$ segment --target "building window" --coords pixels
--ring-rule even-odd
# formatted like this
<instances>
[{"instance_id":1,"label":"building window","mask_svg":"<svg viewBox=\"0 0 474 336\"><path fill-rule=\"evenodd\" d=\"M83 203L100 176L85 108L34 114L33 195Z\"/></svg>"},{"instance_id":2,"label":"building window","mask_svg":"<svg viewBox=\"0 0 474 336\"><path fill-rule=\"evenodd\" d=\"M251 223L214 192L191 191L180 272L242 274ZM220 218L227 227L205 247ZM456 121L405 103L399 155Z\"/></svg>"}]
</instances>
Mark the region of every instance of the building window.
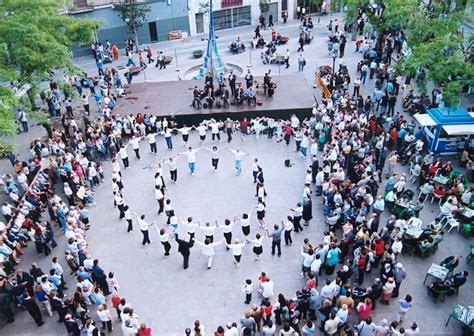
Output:
<instances>
[{"instance_id":1,"label":"building window","mask_svg":"<svg viewBox=\"0 0 474 336\"><path fill-rule=\"evenodd\" d=\"M232 28L232 9L226 9L224 10L214 11L214 17L213 15L214 20L214 24L215 30L218 30Z\"/></svg>"},{"instance_id":2,"label":"building window","mask_svg":"<svg viewBox=\"0 0 474 336\"><path fill-rule=\"evenodd\" d=\"M240 7L231 8L217 11L214 11L214 24L215 30L219 30L243 26L251 24L251 6L244 6Z\"/></svg>"},{"instance_id":3,"label":"building window","mask_svg":"<svg viewBox=\"0 0 474 336\"><path fill-rule=\"evenodd\" d=\"M241 7L233 8L233 27L238 27L248 25L252 24L251 23L251 17L250 6L244 6L246 7Z\"/></svg>"},{"instance_id":4,"label":"building window","mask_svg":"<svg viewBox=\"0 0 474 336\"><path fill-rule=\"evenodd\" d=\"M204 33L204 26L203 13L196 13L196 30L197 34L199 34Z\"/></svg>"}]
</instances>

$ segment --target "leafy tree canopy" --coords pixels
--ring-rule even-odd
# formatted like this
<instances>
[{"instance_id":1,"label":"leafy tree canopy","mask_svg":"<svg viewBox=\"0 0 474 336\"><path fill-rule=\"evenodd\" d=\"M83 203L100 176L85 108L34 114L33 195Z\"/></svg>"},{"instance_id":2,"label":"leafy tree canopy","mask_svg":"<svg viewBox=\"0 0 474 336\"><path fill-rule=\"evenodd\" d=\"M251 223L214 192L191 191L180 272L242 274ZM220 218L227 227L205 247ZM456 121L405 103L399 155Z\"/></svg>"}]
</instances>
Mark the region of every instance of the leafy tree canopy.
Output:
<instances>
[{"instance_id":1,"label":"leafy tree canopy","mask_svg":"<svg viewBox=\"0 0 474 336\"><path fill-rule=\"evenodd\" d=\"M2 16L0 23L0 54L3 60L0 64L0 82L7 83L11 81L30 84L33 88L42 79L56 69L61 69L68 73L74 68L71 57L70 48L73 42L91 42L93 30L98 26L95 21L87 19L78 19L64 14L60 3L56 0L1 0L0 5L0 12ZM14 121L13 108L18 101L9 85L4 85L0 90L0 134L10 134L14 132ZM35 100L30 90L30 100Z\"/></svg>"},{"instance_id":2,"label":"leafy tree canopy","mask_svg":"<svg viewBox=\"0 0 474 336\"><path fill-rule=\"evenodd\" d=\"M468 84L473 84L474 78L474 66L471 59L472 55L473 36L467 37L461 33L463 25L466 19L464 10L466 5L466 0L452 0L431 1L429 7L417 0L380 0L383 9L377 12L371 5L371 0L345 0L348 9L347 18L355 18L359 8L364 10L369 20L381 37L390 29L399 29L403 31L407 43L411 50L411 55L403 57L396 65L397 70L411 76L423 69L428 73L425 82L421 83L420 89L425 91L426 80L432 81L443 89L443 95L447 106L454 106L459 104L462 94L462 88Z\"/></svg>"}]
</instances>

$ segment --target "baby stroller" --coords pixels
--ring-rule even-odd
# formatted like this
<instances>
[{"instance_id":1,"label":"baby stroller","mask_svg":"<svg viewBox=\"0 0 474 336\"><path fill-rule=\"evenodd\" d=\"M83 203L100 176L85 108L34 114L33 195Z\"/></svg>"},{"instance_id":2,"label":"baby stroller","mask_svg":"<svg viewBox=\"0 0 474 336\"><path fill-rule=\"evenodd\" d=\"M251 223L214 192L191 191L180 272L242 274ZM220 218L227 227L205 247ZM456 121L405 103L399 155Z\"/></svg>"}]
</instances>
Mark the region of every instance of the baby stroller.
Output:
<instances>
[{"instance_id":1,"label":"baby stroller","mask_svg":"<svg viewBox=\"0 0 474 336\"><path fill-rule=\"evenodd\" d=\"M112 63L113 59L113 56L110 50L108 49L106 50L105 50L103 58L103 63L105 64Z\"/></svg>"}]
</instances>

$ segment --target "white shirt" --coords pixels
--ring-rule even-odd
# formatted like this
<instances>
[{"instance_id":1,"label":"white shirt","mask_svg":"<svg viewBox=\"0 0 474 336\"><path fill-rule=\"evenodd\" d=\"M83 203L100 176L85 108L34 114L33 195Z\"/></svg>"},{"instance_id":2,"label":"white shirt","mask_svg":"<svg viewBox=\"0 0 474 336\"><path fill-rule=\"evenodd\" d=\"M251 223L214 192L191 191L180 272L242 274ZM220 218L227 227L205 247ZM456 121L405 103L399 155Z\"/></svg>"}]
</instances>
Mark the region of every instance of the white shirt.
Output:
<instances>
[{"instance_id":1,"label":"white shirt","mask_svg":"<svg viewBox=\"0 0 474 336\"><path fill-rule=\"evenodd\" d=\"M230 223L229 225L225 225L222 227L223 231L223 233L228 233L232 232L232 230L234 223Z\"/></svg>"},{"instance_id":2,"label":"white shirt","mask_svg":"<svg viewBox=\"0 0 474 336\"><path fill-rule=\"evenodd\" d=\"M243 156L248 155L245 153L240 151L232 150L231 151L234 155L235 162L236 161L241 161Z\"/></svg>"},{"instance_id":3,"label":"white shirt","mask_svg":"<svg viewBox=\"0 0 474 336\"><path fill-rule=\"evenodd\" d=\"M204 226L200 227L200 228L206 236L213 236L216 228L218 228L215 226Z\"/></svg>"},{"instance_id":4,"label":"white shirt","mask_svg":"<svg viewBox=\"0 0 474 336\"><path fill-rule=\"evenodd\" d=\"M263 244L264 237L262 236L258 239L254 239L249 241L253 244L253 247L261 247Z\"/></svg>"},{"instance_id":5,"label":"white shirt","mask_svg":"<svg viewBox=\"0 0 474 336\"><path fill-rule=\"evenodd\" d=\"M127 155L126 147L122 147L121 149L120 147L119 154L121 158L121 159L125 159L128 158L128 153Z\"/></svg>"},{"instance_id":6,"label":"white shirt","mask_svg":"<svg viewBox=\"0 0 474 336\"><path fill-rule=\"evenodd\" d=\"M160 242L169 242L170 234L168 233L161 234L160 232L159 236L160 238Z\"/></svg>"},{"instance_id":7,"label":"white shirt","mask_svg":"<svg viewBox=\"0 0 474 336\"><path fill-rule=\"evenodd\" d=\"M111 320L110 318L110 314L109 310L105 309L107 310L97 311L97 315L101 321L105 322Z\"/></svg>"},{"instance_id":8,"label":"white shirt","mask_svg":"<svg viewBox=\"0 0 474 336\"><path fill-rule=\"evenodd\" d=\"M156 137L155 139L156 134L155 133L151 133L147 135L147 138L149 142L149 144L153 144L156 143Z\"/></svg>"},{"instance_id":9,"label":"white shirt","mask_svg":"<svg viewBox=\"0 0 474 336\"><path fill-rule=\"evenodd\" d=\"M144 231L148 230L149 225L150 226L145 220L139 219L138 218L138 223L140 230Z\"/></svg>"},{"instance_id":10,"label":"white shirt","mask_svg":"<svg viewBox=\"0 0 474 336\"><path fill-rule=\"evenodd\" d=\"M191 222L186 222L182 224L186 225L187 231L187 233L192 234L190 233L195 233L195 229L200 226L199 225L199 224Z\"/></svg>"},{"instance_id":11,"label":"white shirt","mask_svg":"<svg viewBox=\"0 0 474 336\"><path fill-rule=\"evenodd\" d=\"M311 271L315 273L318 273L320 269L322 263L321 259L314 259L311 264Z\"/></svg>"},{"instance_id":12,"label":"white shirt","mask_svg":"<svg viewBox=\"0 0 474 336\"><path fill-rule=\"evenodd\" d=\"M215 134L219 133L219 125L218 123L214 123L210 125L211 127L211 131L214 135Z\"/></svg>"},{"instance_id":13,"label":"white shirt","mask_svg":"<svg viewBox=\"0 0 474 336\"><path fill-rule=\"evenodd\" d=\"M60 276L64 273L62 266L58 263L52 263L52 267L55 271L55 275L56 274Z\"/></svg>"},{"instance_id":14,"label":"white shirt","mask_svg":"<svg viewBox=\"0 0 474 336\"><path fill-rule=\"evenodd\" d=\"M195 243L200 246L202 247L202 254L206 255L207 256L211 256L215 255L215 253L214 248L222 243L221 241L212 243L206 244L202 242L196 241Z\"/></svg>"},{"instance_id":15,"label":"white shirt","mask_svg":"<svg viewBox=\"0 0 474 336\"><path fill-rule=\"evenodd\" d=\"M266 281L261 284L262 290L262 296L267 299L272 297L274 294L274 288L273 290L274 285L273 281Z\"/></svg>"},{"instance_id":16,"label":"white shirt","mask_svg":"<svg viewBox=\"0 0 474 336\"><path fill-rule=\"evenodd\" d=\"M242 250L246 243L245 244L245 240L243 243L235 244L226 245L232 250L232 254L235 256L239 256L242 255Z\"/></svg>"},{"instance_id":17,"label":"white shirt","mask_svg":"<svg viewBox=\"0 0 474 336\"><path fill-rule=\"evenodd\" d=\"M164 196L160 189L156 189L155 187L155 198L158 200L160 200L164 198Z\"/></svg>"},{"instance_id":18,"label":"white shirt","mask_svg":"<svg viewBox=\"0 0 474 336\"><path fill-rule=\"evenodd\" d=\"M303 263L302 261L303 266L308 268L311 267L314 256L307 253L301 252L301 254L303 257Z\"/></svg>"},{"instance_id":19,"label":"white shirt","mask_svg":"<svg viewBox=\"0 0 474 336\"><path fill-rule=\"evenodd\" d=\"M199 136L205 136L207 128L206 126L202 125L201 125L196 128L198 131Z\"/></svg>"},{"instance_id":20,"label":"white shirt","mask_svg":"<svg viewBox=\"0 0 474 336\"><path fill-rule=\"evenodd\" d=\"M195 163L196 161L196 154L197 150L190 150L189 152L189 150L186 152L188 163Z\"/></svg>"}]
</instances>

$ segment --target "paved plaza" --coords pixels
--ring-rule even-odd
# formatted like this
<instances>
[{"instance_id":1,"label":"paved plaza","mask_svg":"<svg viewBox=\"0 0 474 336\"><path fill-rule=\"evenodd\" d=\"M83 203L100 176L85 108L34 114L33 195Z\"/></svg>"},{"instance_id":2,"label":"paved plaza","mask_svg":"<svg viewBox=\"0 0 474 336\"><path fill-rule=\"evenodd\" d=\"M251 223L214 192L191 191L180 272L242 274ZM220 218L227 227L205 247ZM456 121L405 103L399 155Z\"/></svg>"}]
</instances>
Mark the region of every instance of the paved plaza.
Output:
<instances>
[{"instance_id":1,"label":"paved plaza","mask_svg":"<svg viewBox=\"0 0 474 336\"><path fill-rule=\"evenodd\" d=\"M120 295L131 303L140 320L151 327L155 335L179 335L197 319L206 327L206 335L212 335L216 327L230 321L238 321L249 306L245 304L241 288L247 278L257 284L260 272L265 271L275 283L275 297L279 292L290 298L306 284L300 275L301 261L300 248L305 237L315 244L320 242L327 227L322 212L321 197L313 198L313 219L309 227L304 227L304 232L293 234L294 240L293 246L282 246L282 258L270 255L271 237L264 242L261 260L254 260L250 244L244 248L240 269L235 269L231 252L222 245L217 248L212 270L206 270L206 259L199 246L192 247L189 270L182 270L182 257L177 251L177 243L172 243L171 257L165 258L156 230L151 226L150 233L153 243L145 248L141 244L141 235L134 216L134 231L127 233L125 220L120 221L118 209L114 208L111 186L111 163L107 161L104 165L107 182L96 188L96 205L90 208L91 229L87 233L90 254L99 260L105 270L114 271L120 285ZM218 173L211 169L211 153L202 149L197 155L197 170L194 177L189 174L185 155L178 159L178 184L169 183L168 168L164 169L168 196L180 220L190 216L202 223L208 221L223 224L224 219L247 212L256 202L250 157L243 158L243 173L235 177L233 155L226 150L221 153ZM459 296L446 297L445 302L433 303L423 284L425 274L432 262L438 263L447 256L456 255L464 256L456 271L468 270L472 274L472 265L466 265L465 260L470 242L454 230L445 236L436 254L425 259L414 256L401 255L400 259L409 274L401 286L400 299L409 294L413 296L414 307L407 315L404 327L416 319L422 335L460 335L461 326L453 319L446 328L445 323L455 304L472 305L474 288L471 278L460 290ZM288 209L301 200L306 167L309 162L296 153L294 141L288 146L262 136L258 140L251 135L244 142L238 134L229 145L225 141L215 144L220 147L238 148L259 159L264 171L266 189L268 193L266 223L271 227L290 214ZM135 214L145 214L149 222L155 221L158 227L166 227L165 216L157 216L158 205L154 197L154 175L157 163L167 157L186 150L180 135L173 138L175 150L171 155L166 149L165 140L160 135L157 139L158 155L149 154L147 140L140 144L142 160L135 160L133 152L129 150L131 166L128 170L122 169L125 201ZM64 325L56 322L57 317L44 317L47 323L39 329L26 311L16 314L16 323L0 326L0 335L65 335ZM327 34L324 29L328 16L312 30L315 37L311 45L305 47L306 67L303 75L312 87L315 69L320 65L333 63L326 49ZM251 54L253 75L260 76L271 67L276 82L279 74L297 74L297 40L299 21L290 21L287 25L277 24L279 31L290 37L289 47L292 53L292 66L288 69L274 65L262 65L258 51ZM231 55L226 46L239 34L243 41L250 40L253 28L247 27L219 33L218 43L224 60L245 67L249 62L249 53ZM173 55L176 48L180 70L199 63L190 56L191 51L206 44L197 38L192 38L190 42L167 42L160 44L167 54ZM147 80L174 80L179 78L174 61L165 71L150 67L146 72ZM398 303L394 299L389 306L378 304L372 316L376 324L384 317L390 322L397 317ZM353 78L360 57L349 37L344 59ZM439 214L439 205L427 202L419 216L426 224ZM20 265L25 271L38 256L30 246ZM76 62L87 71L96 72L92 58L81 58ZM53 252L67 270L63 258L64 238L59 234L60 244ZM255 209L251 218L251 235L265 232L257 224ZM197 132L191 132L190 145L196 148L201 147ZM38 263L44 270L50 267L50 257L41 256ZM378 275L378 269L367 275L364 285L368 287ZM360 91L364 96L373 91L373 81L369 81ZM114 330L110 335L121 335L120 324L114 321ZM240 228L237 224L233 230L234 236L243 239ZM2 160L2 172L11 172L11 166ZM69 296L77 281L69 276ZM397 165L397 172L408 174L408 167ZM290 159L296 164L289 168L284 166L284 159ZM379 222L383 227L389 214L387 209ZM19 147L25 147L28 139L17 138ZM37 137L42 130L38 126L32 130ZM326 278L324 274L319 279L319 290ZM255 290L253 302L261 303ZM90 310L92 318L96 318L94 305ZM186 237L185 229L180 227L179 234ZM222 232L218 228L215 237L222 238ZM212 147L208 134L206 147ZM319 89L314 89L314 94L320 98ZM354 313L350 322L358 322ZM202 241L203 236L201 231L196 237ZM180 99L178 94L170 99ZM286 46L279 49L282 54Z\"/></svg>"}]
</instances>

